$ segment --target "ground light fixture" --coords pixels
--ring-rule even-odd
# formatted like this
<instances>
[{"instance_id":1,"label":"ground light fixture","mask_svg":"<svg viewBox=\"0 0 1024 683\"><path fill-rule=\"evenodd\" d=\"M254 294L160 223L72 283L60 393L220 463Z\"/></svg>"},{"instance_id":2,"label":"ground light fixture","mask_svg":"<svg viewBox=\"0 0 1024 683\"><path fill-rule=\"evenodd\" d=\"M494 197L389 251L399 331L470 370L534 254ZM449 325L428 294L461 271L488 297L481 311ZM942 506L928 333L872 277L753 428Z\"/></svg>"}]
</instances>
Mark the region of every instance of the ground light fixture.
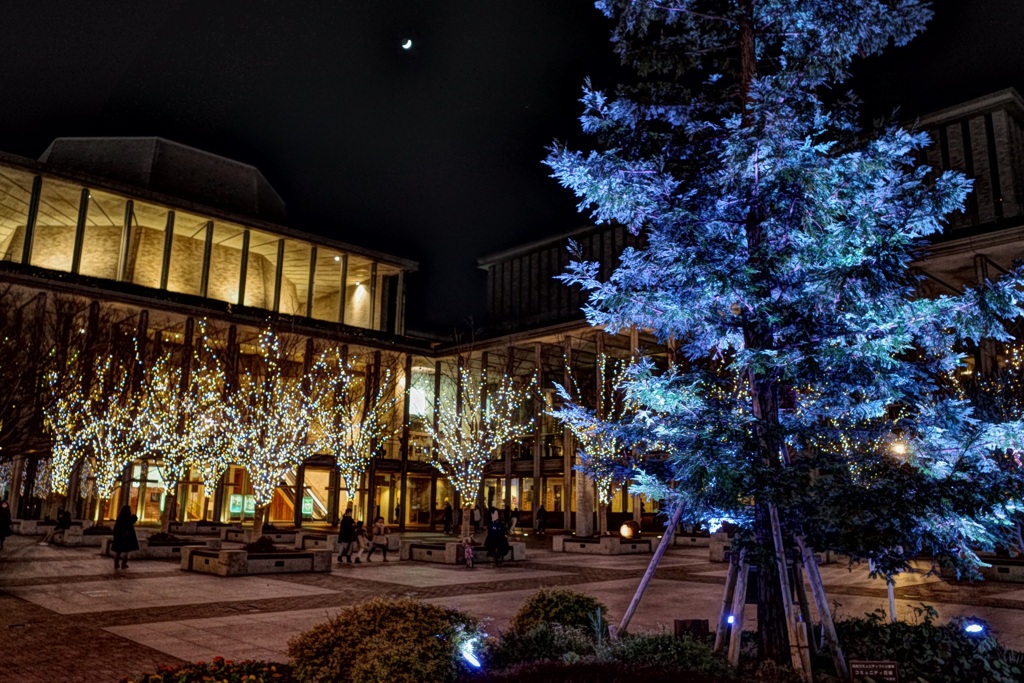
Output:
<instances>
[{"instance_id":1,"label":"ground light fixture","mask_svg":"<svg viewBox=\"0 0 1024 683\"><path fill-rule=\"evenodd\" d=\"M728 615L727 618L727 623L731 625L735 622L735 616L733 615Z\"/></svg>"},{"instance_id":2,"label":"ground light fixture","mask_svg":"<svg viewBox=\"0 0 1024 683\"><path fill-rule=\"evenodd\" d=\"M481 663L474 653L473 650L473 640L467 640L461 645L460 650L462 656L468 664L474 668L481 668Z\"/></svg>"},{"instance_id":3,"label":"ground light fixture","mask_svg":"<svg viewBox=\"0 0 1024 683\"><path fill-rule=\"evenodd\" d=\"M966 621L963 627L965 632L970 635L980 635L984 633L986 627L982 623L975 621Z\"/></svg>"}]
</instances>

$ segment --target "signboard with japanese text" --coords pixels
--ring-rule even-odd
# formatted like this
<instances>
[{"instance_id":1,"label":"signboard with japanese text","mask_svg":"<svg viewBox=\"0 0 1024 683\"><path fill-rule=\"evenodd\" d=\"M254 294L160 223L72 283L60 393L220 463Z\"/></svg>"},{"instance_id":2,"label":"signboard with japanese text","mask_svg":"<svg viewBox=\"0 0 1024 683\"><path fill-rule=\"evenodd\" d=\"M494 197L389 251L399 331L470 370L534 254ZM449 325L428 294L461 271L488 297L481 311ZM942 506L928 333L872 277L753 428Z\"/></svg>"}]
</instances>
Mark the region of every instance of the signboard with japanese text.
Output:
<instances>
[{"instance_id":1,"label":"signboard with japanese text","mask_svg":"<svg viewBox=\"0 0 1024 683\"><path fill-rule=\"evenodd\" d=\"M899 683L897 662L881 660L879 661L851 660L849 663L851 675L854 683L866 681L869 679L877 683Z\"/></svg>"}]
</instances>

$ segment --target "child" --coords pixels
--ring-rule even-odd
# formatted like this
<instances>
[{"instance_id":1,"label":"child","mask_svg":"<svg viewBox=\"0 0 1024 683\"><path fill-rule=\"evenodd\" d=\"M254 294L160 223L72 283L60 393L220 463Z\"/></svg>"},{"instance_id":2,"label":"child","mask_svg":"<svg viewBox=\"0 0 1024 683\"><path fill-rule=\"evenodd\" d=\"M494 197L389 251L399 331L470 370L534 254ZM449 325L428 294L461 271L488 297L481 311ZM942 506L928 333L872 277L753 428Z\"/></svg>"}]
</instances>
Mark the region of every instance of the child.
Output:
<instances>
[{"instance_id":1,"label":"child","mask_svg":"<svg viewBox=\"0 0 1024 683\"><path fill-rule=\"evenodd\" d=\"M471 569L473 568L474 556L474 540L472 535L467 533L463 537L461 540L466 568Z\"/></svg>"},{"instance_id":2,"label":"child","mask_svg":"<svg viewBox=\"0 0 1024 683\"><path fill-rule=\"evenodd\" d=\"M355 532L356 540L354 544L355 546L355 564L362 564L362 558L366 553L369 543L363 521L360 521L355 524Z\"/></svg>"}]
</instances>

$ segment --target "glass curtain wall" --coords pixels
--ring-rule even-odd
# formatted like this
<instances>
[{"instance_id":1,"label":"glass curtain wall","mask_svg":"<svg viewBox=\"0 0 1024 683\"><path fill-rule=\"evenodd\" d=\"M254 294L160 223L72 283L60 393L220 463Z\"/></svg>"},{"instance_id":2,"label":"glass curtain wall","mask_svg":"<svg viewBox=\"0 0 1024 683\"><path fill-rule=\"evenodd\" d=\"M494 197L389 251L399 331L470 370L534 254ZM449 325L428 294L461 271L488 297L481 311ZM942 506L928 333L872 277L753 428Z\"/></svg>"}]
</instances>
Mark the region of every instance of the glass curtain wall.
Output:
<instances>
[{"instance_id":1,"label":"glass curtain wall","mask_svg":"<svg viewBox=\"0 0 1024 683\"><path fill-rule=\"evenodd\" d=\"M0 253L4 261L21 262L33 180L32 175L14 168L0 167Z\"/></svg>"},{"instance_id":2,"label":"glass curtain wall","mask_svg":"<svg viewBox=\"0 0 1024 683\"><path fill-rule=\"evenodd\" d=\"M249 230L249 248L246 273L244 305L270 310L274 310L275 290L280 237L255 230Z\"/></svg>"},{"instance_id":3,"label":"glass curtain wall","mask_svg":"<svg viewBox=\"0 0 1024 683\"><path fill-rule=\"evenodd\" d=\"M318 247L314 276L314 285L312 318L333 322L347 322L342 320L343 309L342 304L343 270L347 270L347 257L337 251L322 247Z\"/></svg>"},{"instance_id":4,"label":"glass curtain wall","mask_svg":"<svg viewBox=\"0 0 1024 683\"><path fill-rule=\"evenodd\" d=\"M176 212L175 216L167 281L168 291L200 296L203 277L204 258L208 236L212 240L213 223L206 218L182 212Z\"/></svg>"},{"instance_id":5,"label":"glass curtain wall","mask_svg":"<svg viewBox=\"0 0 1024 683\"><path fill-rule=\"evenodd\" d=\"M118 279L119 267L123 246L122 241L125 225L127 200L122 197L104 192L92 190L89 197L87 214L83 233L81 263L78 271L84 275L114 280Z\"/></svg>"},{"instance_id":6,"label":"glass curtain wall","mask_svg":"<svg viewBox=\"0 0 1024 683\"><path fill-rule=\"evenodd\" d=\"M214 223L206 297L234 304L238 304L240 278L245 230L243 226L218 221Z\"/></svg>"},{"instance_id":7,"label":"glass curtain wall","mask_svg":"<svg viewBox=\"0 0 1024 683\"><path fill-rule=\"evenodd\" d=\"M32 241L31 265L58 271L71 271L76 230L83 188L57 179L44 178Z\"/></svg>"},{"instance_id":8,"label":"glass curtain wall","mask_svg":"<svg viewBox=\"0 0 1024 683\"><path fill-rule=\"evenodd\" d=\"M282 272L279 311L286 314L298 316L307 316L309 312L308 307L309 283L311 256L311 248L309 244L285 238L282 266Z\"/></svg>"},{"instance_id":9,"label":"glass curtain wall","mask_svg":"<svg viewBox=\"0 0 1024 683\"><path fill-rule=\"evenodd\" d=\"M161 285L164 248L170 218L168 210L159 206L142 202L134 202L125 271L125 279L135 284L158 289ZM173 225L169 226L173 233Z\"/></svg>"}]
</instances>

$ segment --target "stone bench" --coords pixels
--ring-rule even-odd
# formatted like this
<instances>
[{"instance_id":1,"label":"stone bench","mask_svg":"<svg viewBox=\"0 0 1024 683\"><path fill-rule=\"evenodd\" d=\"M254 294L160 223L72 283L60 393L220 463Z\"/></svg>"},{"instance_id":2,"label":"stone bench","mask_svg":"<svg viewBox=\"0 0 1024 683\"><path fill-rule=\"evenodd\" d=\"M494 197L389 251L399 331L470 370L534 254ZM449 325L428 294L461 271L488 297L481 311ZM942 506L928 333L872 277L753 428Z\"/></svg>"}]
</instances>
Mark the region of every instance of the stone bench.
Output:
<instances>
[{"instance_id":1,"label":"stone bench","mask_svg":"<svg viewBox=\"0 0 1024 683\"><path fill-rule=\"evenodd\" d=\"M219 535L222 529L228 526L222 523L210 522L191 521L189 522L171 522L169 525L169 533L174 534L201 535Z\"/></svg>"},{"instance_id":2,"label":"stone bench","mask_svg":"<svg viewBox=\"0 0 1024 683\"><path fill-rule=\"evenodd\" d=\"M337 553L338 550L338 539L336 534L326 534L322 532L300 531L296 531L295 548L300 550L309 549L327 549Z\"/></svg>"},{"instance_id":3,"label":"stone bench","mask_svg":"<svg viewBox=\"0 0 1024 683\"><path fill-rule=\"evenodd\" d=\"M138 538L140 549L131 553L131 559L177 559L181 557L182 549L186 547L206 548L219 551L222 542L217 538L199 542L192 540L182 539L182 543L169 543L163 542L151 543L148 538ZM103 536L100 546L100 555L110 556L113 539L109 536Z\"/></svg>"},{"instance_id":4,"label":"stone bench","mask_svg":"<svg viewBox=\"0 0 1024 683\"><path fill-rule=\"evenodd\" d=\"M655 544L652 539L623 539L618 536L602 536L594 538L587 538L562 535L552 536L552 551L558 552L605 555L646 554L653 553Z\"/></svg>"},{"instance_id":5,"label":"stone bench","mask_svg":"<svg viewBox=\"0 0 1024 683\"><path fill-rule=\"evenodd\" d=\"M245 543L247 544L256 540L253 536L253 529L250 527L227 527L220 530L220 537L222 541ZM278 532L272 531L264 531L261 535L269 538L276 544L284 544L291 545L295 543L297 533L294 531Z\"/></svg>"},{"instance_id":6,"label":"stone bench","mask_svg":"<svg viewBox=\"0 0 1024 683\"><path fill-rule=\"evenodd\" d=\"M1020 556L1010 557L987 554L979 554L980 559L987 565L978 567L979 572L985 581L1016 583L1024 583L1024 557ZM940 577L953 579L957 578L955 570L948 568L941 568Z\"/></svg>"},{"instance_id":7,"label":"stone bench","mask_svg":"<svg viewBox=\"0 0 1024 683\"><path fill-rule=\"evenodd\" d=\"M708 545L709 549L709 562L724 562L728 561L728 554L731 549L731 537L726 532L720 532L711 534Z\"/></svg>"},{"instance_id":8,"label":"stone bench","mask_svg":"<svg viewBox=\"0 0 1024 683\"><path fill-rule=\"evenodd\" d=\"M330 572L333 558L333 551L325 549L279 553L249 553L244 550L225 549L217 550L207 549L197 546L184 546L181 551L181 566L182 570L214 574L220 576L237 576L261 574L312 572Z\"/></svg>"},{"instance_id":9,"label":"stone bench","mask_svg":"<svg viewBox=\"0 0 1024 683\"><path fill-rule=\"evenodd\" d=\"M678 534L674 536L673 545L680 547L709 547L711 539L709 534Z\"/></svg>"},{"instance_id":10,"label":"stone bench","mask_svg":"<svg viewBox=\"0 0 1024 683\"><path fill-rule=\"evenodd\" d=\"M449 564L464 564L463 544L457 541L435 542L429 542L413 540L404 540L401 543L400 558L404 560ZM505 557L505 561L526 561L526 542L510 541L510 553ZM479 563L487 560L486 551L483 545L474 545L475 555L475 561Z\"/></svg>"}]
</instances>

